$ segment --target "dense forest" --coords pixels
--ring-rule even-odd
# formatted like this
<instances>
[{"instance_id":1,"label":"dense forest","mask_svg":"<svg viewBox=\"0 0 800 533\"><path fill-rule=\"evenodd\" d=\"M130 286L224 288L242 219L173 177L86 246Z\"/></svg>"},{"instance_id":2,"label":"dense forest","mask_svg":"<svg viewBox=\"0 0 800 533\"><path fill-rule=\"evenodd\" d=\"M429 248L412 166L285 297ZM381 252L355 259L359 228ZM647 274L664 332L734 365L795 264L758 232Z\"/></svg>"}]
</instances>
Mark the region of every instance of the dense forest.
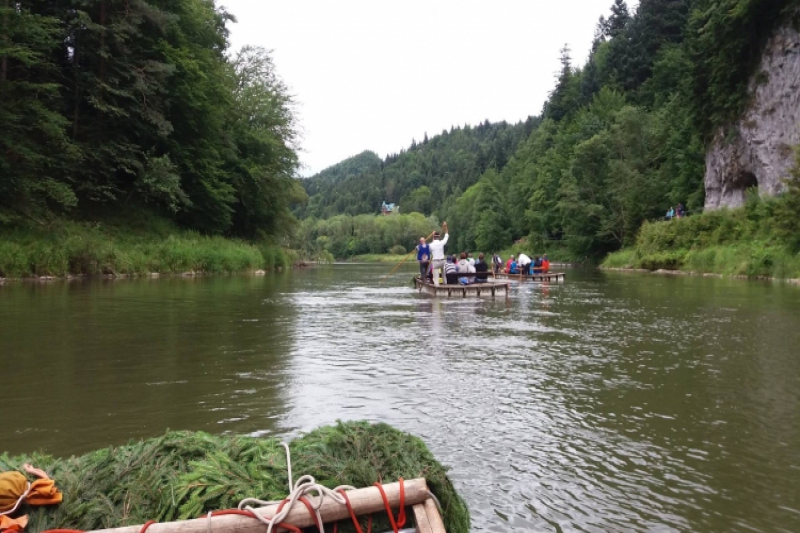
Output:
<instances>
[{"instance_id":1,"label":"dense forest","mask_svg":"<svg viewBox=\"0 0 800 533\"><path fill-rule=\"evenodd\" d=\"M526 237L532 250L559 248L575 258L598 258L633 243L642 223L662 217L669 207L682 202L692 214L703 210L704 151L711 137L739 117L749 97L747 89L766 41L778 24L797 13L798 0L643 0L633 14L623 0L614 0L609 17L599 19L588 59L583 66L573 65L568 45L561 50L561 68L554 87L540 114L515 127L489 124L441 133L383 161L368 152L327 170L304 182L312 201L297 212L302 218L377 212L381 201L398 201L403 212L416 211L447 220L453 231L454 249L495 251Z\"/></svg>"},{"instance_id":2,"label":"dense forest","mask_svg":"<svg viewBox=\"0 0 800 533\"><path fill-rule=\"evenodd\" d=\"M530 118L515 125L485 122L475 127L467 126L446 130L430 139L425 135L420 143L413 141L408 149L388 156L382 161L375 153L367 151L339 163L304 181L304 187L309 197L307 205L299 207L296 212L300 218L327 218L338 214L356 215L377 213L383 201L400 204L404 212L416 211L427 215L440 211L447 198L457 198L489 168L503 168L518 146L535 128L538 120Z\"/></svg>"},{"instance_id":3,"label":"dense forest","mask_svg":"<svg viewBox=\"0 0 800 533\"><path fill-rule=\"evenodd\" d=\"M4 1L0 9L0 224L45 226L56 217L89 218L94 214L135 208L169 218L180 226L209 234L266 237L287 232L295 221L288 208L306 196L294 178L298 163L296 149L297 130L290 95L277 75L268 51L257 48L230 51L227 25L235 19L212 0L104 0Z\"/></svg>"}]
</instances>

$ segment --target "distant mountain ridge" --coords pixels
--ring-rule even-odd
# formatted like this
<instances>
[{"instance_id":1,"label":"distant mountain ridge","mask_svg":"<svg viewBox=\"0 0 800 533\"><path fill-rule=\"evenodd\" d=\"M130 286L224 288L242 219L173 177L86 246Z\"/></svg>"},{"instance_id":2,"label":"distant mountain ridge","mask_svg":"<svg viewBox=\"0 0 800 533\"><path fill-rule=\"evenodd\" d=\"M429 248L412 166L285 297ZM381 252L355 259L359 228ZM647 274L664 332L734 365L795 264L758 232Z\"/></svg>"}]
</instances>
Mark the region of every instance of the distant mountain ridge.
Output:
<instances>
[{"instance_id":1,"label":"distant mountain ridge","mask_svg":"<svg viewBox=\"0 0 800 533\"><path fill-rule=\"evenodd\" d=\"M418 211L427 215L440 212L448 199L453 200L478 181L479 177L489 168L501 169L516 150L519 144L526 139L538 124L538 120L530 117L525 121L512 125L506 122L490 123L488 120L474 127L468 125L447 130L429 139L426 134L421 142L412 141L410 147L381 160L374 152L366 151L342 161L301 182L309 197L307 204L296 207L295 214L300 218L328 218L341 214L353 215L379 213L382 202L398 203L402 212Z\"/></svg>"}]
</instances>

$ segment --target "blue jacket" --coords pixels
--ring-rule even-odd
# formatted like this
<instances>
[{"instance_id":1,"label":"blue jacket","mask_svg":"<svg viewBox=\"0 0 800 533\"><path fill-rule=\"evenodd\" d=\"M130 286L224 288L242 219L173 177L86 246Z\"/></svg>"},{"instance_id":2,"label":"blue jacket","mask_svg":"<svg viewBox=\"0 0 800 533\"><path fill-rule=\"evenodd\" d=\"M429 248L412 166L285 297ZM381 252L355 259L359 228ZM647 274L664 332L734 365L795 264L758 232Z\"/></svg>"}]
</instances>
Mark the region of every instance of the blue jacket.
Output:
<instances>
[{"instance_id":1,"label":"blue jacket","mask_svg":"<svg viewBox=\"0 0 800 533\"><path fill-rule=\"evenodd\" d=\"M423 260L423 256L427 256L424 260L430 260L431 254L429 244L423 245L417 245L417 260L419 261Z\"/></svg>"}]
</instances>

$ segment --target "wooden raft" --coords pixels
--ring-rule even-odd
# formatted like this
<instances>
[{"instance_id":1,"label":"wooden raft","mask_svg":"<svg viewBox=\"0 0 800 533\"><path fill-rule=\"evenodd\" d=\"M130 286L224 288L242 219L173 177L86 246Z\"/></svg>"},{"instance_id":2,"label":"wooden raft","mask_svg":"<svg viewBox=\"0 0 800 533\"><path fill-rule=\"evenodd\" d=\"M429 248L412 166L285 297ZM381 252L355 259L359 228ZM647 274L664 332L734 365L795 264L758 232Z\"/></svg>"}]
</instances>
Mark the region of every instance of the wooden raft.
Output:
<instances>
[{"instance_id":1,"label":"wooden raft","mask_svg":"<svg viewBox=\"0 0 800 533\"><path fill-rule=\"evenodd\" d=\"M522 274L517 274L497 273L496 276L499 279L539 282L563 282L565 279L565 272L548 272L546 273Z\"/></svg>"},{"instance_id":2,"label":"wooden raft","mask_svg":"<svg viewBox=\"0 0 800 533\"><path fill-rule=\"evenodd\" d=\"M473 283L468 285L440 284L438 287L432 283L427 281L422 281L418 276L414 280L415 287L419 292L439 297L494 297L501 294L508 298L509 292L510 282L506 281L490 281L478 283Z\"/></svg>"},{"instance_id":3,"label":"wooden raft","mask_svg":"<svg viewBox=\"0 0 800 533\"><path fill-rule=\"evenodd\" d=\"M415 519L417 533L446 533L442 518L431 496L424 478L404 481L404 500L406 505L412 508ZM265 525L251 517L236 515L220 515L214 516L212 512L210 530L214 533L264 533ZM356 516L385 512L384 501L377 486L346 491ZM202 518L172 522L154 523L147 528L147 533L209 533L209 518ZM327 498L319 509L324 524L351 519L347 507ZM315 526L314 518L302 504L292 508L285 522L300 528ZM382 485L390 506L395 512L400 506L400 483L391 483ZM99 530L90 533L141 533L143 525L137 525ZM277 513L278 504L257 509L256 513L265 517L272 517ZM277 527L274 531L286 531Z\"/></svg>"}]
</instances>

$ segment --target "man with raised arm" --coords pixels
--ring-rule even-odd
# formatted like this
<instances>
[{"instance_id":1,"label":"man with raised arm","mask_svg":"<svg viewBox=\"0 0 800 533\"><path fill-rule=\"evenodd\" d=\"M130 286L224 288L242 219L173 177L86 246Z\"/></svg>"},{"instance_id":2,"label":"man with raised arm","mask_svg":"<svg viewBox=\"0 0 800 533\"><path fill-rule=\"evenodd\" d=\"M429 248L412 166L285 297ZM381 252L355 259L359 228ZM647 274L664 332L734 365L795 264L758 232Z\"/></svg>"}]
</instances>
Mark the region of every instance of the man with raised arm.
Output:
<instances>
[{"instance_id":1,"label":"man with raised arm","mask_svg":"<svg viewBox=\"0 0 800 533\"><path fill-rule=\"evenodd\" d=\"M444 247L446 244L449 237L448 229L446 221L443 224L442 228L445 234L443 239L440 239L440 235L437 231L433 235L433 240L429 245L431 255L433 280L435 285L439 286L439 271L444 269L445 261ZM445 276L444 278L445 285L447 282Z\"/></svg>"}]
</instances>

